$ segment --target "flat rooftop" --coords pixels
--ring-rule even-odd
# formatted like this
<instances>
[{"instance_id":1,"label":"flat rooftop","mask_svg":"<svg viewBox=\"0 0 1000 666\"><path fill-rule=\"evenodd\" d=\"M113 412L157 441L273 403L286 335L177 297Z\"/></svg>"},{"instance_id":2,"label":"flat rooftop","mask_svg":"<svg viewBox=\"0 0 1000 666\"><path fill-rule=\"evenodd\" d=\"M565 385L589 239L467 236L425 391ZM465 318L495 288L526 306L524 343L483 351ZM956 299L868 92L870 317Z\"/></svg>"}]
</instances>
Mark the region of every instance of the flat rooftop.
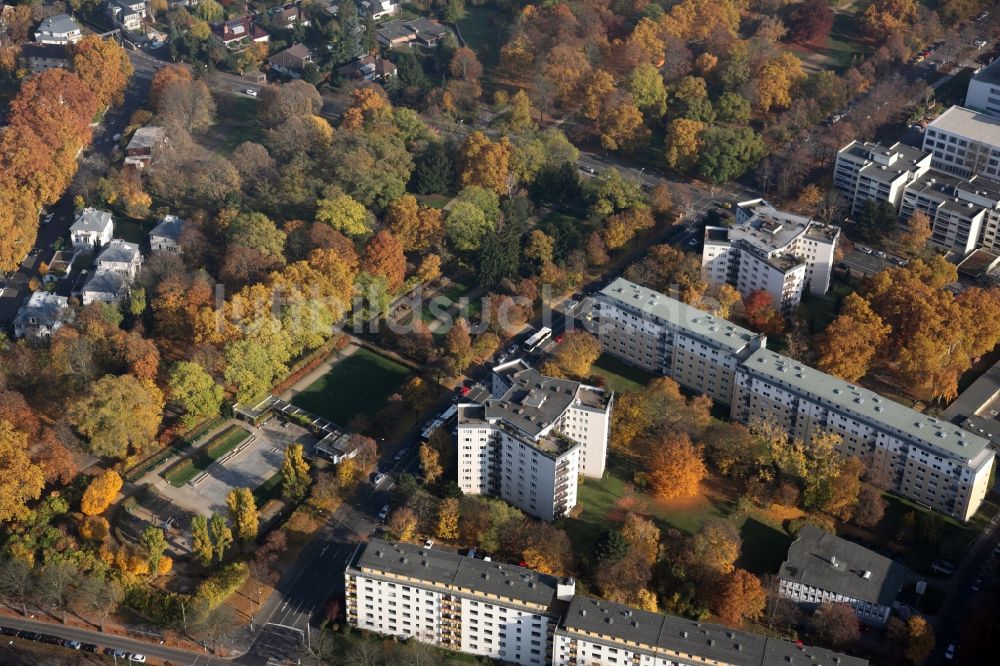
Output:
<instances>
[{"instance_id":1,"label":"flat rooftop","mask_svg":"<svg viewBox=\"0 0 1000 666\"><path fill-rule=\"evenodd\" d=\"M942 418L953 424L959 424L966 429L993 441L1000 433L1000 362L992 366L955 399L942 414Z\"/></svg>"},{"instance_id":2,"label":"flat rooftop","mask_svg":"<svg viewBox=\"0 0 1000 666\"><path fill-rule=\"evenodd\" d=\"M960 106L952 106L943 113L928 126L927 130L938 130L961 136L968 139L993 146L1000 146L1000 119Z\"/></svg>"},{"instance_id":3,"label":"flat rooftop","mask_svg":"<svg viewBox=\"0 0 1000 666\"><path fill-rule=\"evenodd\" d=\"M789 666L865 666L868 661L819 648L801 646L784 640L766 637L713 624L650 612L576 594L570 603L565 615L555 633L564 635L583 634L586 640L611 645L625 645L628 650L638 649L663 656L680 655L683 663L703 662L736 666ZM697 655L693 661L688 655Z\"/></svg>"},{"instance_id":4,"label":"flat rooftop","mask_svg":"<svg viewBox=\"0 0 1000 666\"><path fill-rule=\"evenodd\" d=\"M750 343L763 337L754 332L695 308L661 293L622 278L617 278L597 293L599 297L640 313L658 322L681 330L686 334L699 338L711 343L715 346L736 353L740 352Z\"/></svg>"},{"instance_id":5,"label":"flat rooftop","mask_svg":"<svg viewBox=\"0 0 1000 666\"><path fill-rule=\"evenodd\" d=\"M371 539L360 553L353 568L365 573L380 573L408 578L431 584L482 594L492 594L526 604L550 607L556 600L558 578L531 570L507 564L465 557L447 550L426 549L413 544Z\"/></svg>"},{"instance_id":6,"label":"flat rooftop","mask_svg":"<svg viewBox=\"0 0 1000 666\"><path fill-rule=\"evenodd\" d=\"M973 81L981 82L996 85L1000 85L1000 58L997 58L988 65L984 67L973 77Z\"/></svg>"},{"instance_id":7,"label":"flat rooftop","mask_svg":"<svg viewBox=\"0 0 1000 666\"><path fill-rule=\"evenodd\" d=\"M948 422L916 411L873 392L812 368L795 360L767 349L758 349L748 356L742 367L751 373L760 376L857 417L890 433L896 431L920 443L926 448L940 455L960 460L969 465L988 449L988 441Z\"/></svg>"}]
</instances>

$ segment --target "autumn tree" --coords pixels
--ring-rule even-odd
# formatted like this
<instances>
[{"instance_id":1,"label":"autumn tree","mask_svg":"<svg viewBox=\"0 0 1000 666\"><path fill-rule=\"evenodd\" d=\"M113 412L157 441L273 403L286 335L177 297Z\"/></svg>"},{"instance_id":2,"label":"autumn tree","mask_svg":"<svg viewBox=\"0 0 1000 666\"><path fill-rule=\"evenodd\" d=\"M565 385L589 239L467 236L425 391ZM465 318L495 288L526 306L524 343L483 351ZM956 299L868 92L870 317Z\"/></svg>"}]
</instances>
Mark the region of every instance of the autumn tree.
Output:
<instances>
[{"instance_id":1,"label":"autumn tree","mask_svg":"<svg viewBox=\"0 0 1000 666\"><path fill-rule=\"evenodd\" d=\"M165 551L168 545L163 530L157 526L150 525L145 529L140 538L140 544L148 561L150 571L155 574L159 569L164 556Z\"/></svg>"},{"instance_id":2,"label":"autumn tree","mask_svg":"<svg viewBox=\"0 0 1000 666\"><path fill-rule=\"evenodd\" d=\"M370 231L369 215L365 207L348 195L341 192L334 192L329 196L317 201L315 220L328 224L334 229L348 236L359 237L367 235Z\"/></svg>"},{"instance_id":3,"label":"autumn tree","mask_svg":"<svg viewBox=\"0 0 1000 666\"><path fill-rule=\"evenodd\" d=\"M459 534L459 500L454 498L445 498L439 505L438 509L436 533L439 538L450 541L458 538Z\"/></svg>"},{"instance_id":4,"label":"autumn tree","mask_svg":"<svg viewBox=\"0 0 1000 666\"><path fill-rule=\"evenodd\" d=\"M741 569L735 569L723 577L719 582L711 603L712 610L720 619L724 623L731 626L739 626L748 621L755 621L762 616L767 602L767 595L759 579L748 571Z\"/></svg>"},{"instance_id":5,"label":"autumn tree","mask_svg":"<svg viewBox=\"0 0 1000 666\"><path fill-rule=\"evenodd\" d=\"M187 425L192 425L199 419L218 415L224 396L224 390L201 365L190 361L180 361L174 365L169 377L168 384L171 398L177 401L183 408L185 412L184 420Z\"/></svg>"},{"instance_id":6,"label":"autumn tree","mask_svg":"<svg viewBox=\"0 0 1000 666\"><path fill-rule=\"evenodd\" d=\"M301 501L307 494L310 482L309 466L304 458L302 445L296 442L285 449L283 462L281 471L282 475L282 494L293 502Z\"/></svg>"},{"instance_id":7,"label":"autumn tree","mask_svg":"<svg viewBox=\"0 0 1000 666\"><path fill-rule=\"evenodd\" d=\"M534 130L536 128L536 124L533 118L533 110L530 99L523 89L518 89L509 101L509 112L506 121L508 127L512 132L520 134Z\"/></svg>"},{"instance_id":8,"label":"autumn tree","mask_svg":"<svg viewBox=\"0 0 1000 666\"><path fill-rule=\"evenodd\" d=\"M407 194L391 202L387 210L385 221L387 229L398 238L405 251L425 250L441 241L443 234L443 228L441 211L437 209L421 206L413 195Z\"/></svg>"},{"instance_id":9,"label":"autumn tree","mask_svg":"<svg viewBox=\"0 0 1000 666\"><path fill-rule=\"evenodd\" d=\"M895 33L902 34L917 16L917 5L914 0L875 0L869 4L861 18L862 27L871 36L883 40Z\"/></svg>"},{"instance_id":10,"label":"autumn tree","mask_svg":"<svg viewBox=\"0 0 1000 666\"><path fill-rule=\"evenodd\" d=\"M388 530L393 533L398 540L403 541L410 541L415 539L418 521L416 513L410 508L405 506L397 509L392 513L387 524Z\"/></svg>"},{"instance_id":11,"label":"autumn tree","mask_svg":"<svg viewBox=\"0 0 1000 666\"><path fill-rule=\"evenodd\" d=\"M665 140L666 150L665 154L666 164L671 168L681 172L687 172L693 169L697 161L699 153L703 144L701 137L707 125L700 121L683 118L677 118L669 123Z\"/></svg>"},{"instance_id":12,"label":"autumn tree","mask_svg":"<svg viewBox=\"0 0 1000 666\"><path fill-rule=\"evenodd\" d=\"M860 636L860 625L856 614L852 606L847 603L839 603L823 602L814 613L811 619L811 625L821 642L830 644L834 648L839 649L857 640Z\"/></svg>"},{"instance_id":13,"label":"autumn tree","mask_svg":"<svg viewBox=\"0 0 1000 666\"><path fill-rule=\"evenodd\" d=\"M115 500L123 485L121 477L113 470L108 470L93 478L84 492L81 501L81 511L88 516L96 516L103 513Z\"/></svg>"},{"instance_id":14,"label":"autumn tree","mask_svg":"<svg viewBox=\"0 0 1000 666\"><path fill-rule=\"evenodd\" d=\"M857 500L850 521L863 528L871 528L877 526L884 516L887 505L880 490L874 486L864 483L858 493Z\"/></svg>"},{"instance_id":15,"label":"autumn tree","mask_svg":"<svg viewBox=\"0 0 1000 666\"><path fill-rule=\"evenodd\" d=\"M256 538L259 527L259 515L252 492L249 488L234 488L227 494L226 501L230 521L235 527L235 536L244 543L250 543Z\"/></svg>"},{"instance_id":16,"label":"autumn tree","mask_svg":"<svg viewBox=\"0 0 1000 666\"><path fill-rule=\"evenodd\" d=\"M802 44L825 38L829 34L834 22L834 13L829 4L824 0L806 0L786 6L783 18L783 22L788 29L787 39L793 43Z\"/></svg>"},{"instance_id":17,"label":"autumn tree","mask_svg":"<svg viewBox=\"0 0 1000 666\"><path fill-rule=\"evenodd\" d=\"M421 444L419 451L419 455L422 474L428 484L433 484L440 478L444 471L440 463L440 453L434 448L427 444Z\"/></svg>"},{"instance_id":18,"label":"autumn tree","mask_svg":"<svg viewBox=\"0 0 1000 666\"><path fill-rule=\"evenodd\" d=\"M295 79L286 84L280 85L267 85L260 89L258 100L258 116L267 127L275 127L291 117L316 115L322 107L322 98L314 86L300 79Z\"/></svg>"},{"instance_id":19,"label":"autumn tree","mask_svg":"<svg viewBox=\"0 0 1000 666\"><path fill-rule=\"evenodd\" d=\"M557 346L550 361L545 364L547 374L554 374L549 371L554 369L556 376L567 376L581 378L586 377L590 372L592 365L602 353L601 343L596 337L586 331L580 330L565 333L562 341Z\"/></svg>"},{"instance_id":20,"label":"autumn tree","mask_svg":"<svg viewBox=\"0 0 1000 666\"><path fill-rule=\"evenodd\" d=\"M214 553L214 548L210 531L208 518L202 515L195 515L191 521L192 549L194 554L201 563L206 566L212 561Z\"/></svg>"},{"instance_id":21,"label":"autumn tree","mask_svg":"<svg viewBox=\"0 0 1000 666\"><path fill-rule=\"evenodd\" d=\"M477 185L495 192L499 195L507 194L509 190L508 178L510 171L509 163L511 152L511 144L505 136L495 143L481 132L475 131L468 135L459 152L459 180L462 186Z\"/></svg>"},{"instance_id":22,"label":"autumn tree","mask_svg":"<svg viewBox=\"0 0 1000 666\"><path fill-rule=\"evenodd\" d=\"M649 441L656 441L663 433L684 432L697 437L710 423L711 399L703 395L687 397L681 393L679 385L673 379L662 377L652 380L645 389L623 393L618 399L612 415L612 447L641 454L654 450Z\"/></svg>"},{"instance_id":23,"label":"autumn tree","mask_svg":"<svg viewBox=\"0 0 1000 666\"><path fill-rule=\"evenodd\" d=\"M890 619L886 629L886 639L892 644L903 650L907 661L912 664L923 664L930 654L935 644L933 629L923 617L918 615L911 615L909 619L905 621L895 617Z\"/></svg>"},{"instance_id":24,"label":"autumn tree","mask_svg":"<svg viewBox=\"0 0 1000 666\"><path fill-rule=\"evenodd\" d=\"M626 517L619 531L622 536L628 544L630 553L638 555L651 565L658 560L661 533L653 521L630 512Z\"/></svg>"},{"instance_id":25,"label":"autumn tree","mask_svg":"<svg viewBox=\"0 0 1000 666\"><path fill-rule=\"evenodd\" d=\"M123 458L130 454L141 453L153 442L161 421L164 403L163 393L150 380L140 380L130 374L118 376L106 375L92 384L88 393L69 409L69 418L78 431L86 438L89 451L95 455Z\"/></svg>"},{"instance_id":26,"label":"autumn tree","mask_svg":"<svg viewBox=\"0 0 1000 666\"><path fill-rule=\"evenodd\" d=\"M712 574L730 574L734 569L736 561L739 557L742 543L736 527L729 521L721 519L711 519L704 522L688 543L685 558L689 567L696 571L703 571Z\"/></svg>"},{"instance_id":27,"label":"autumn tree","mask_svg":"<svg viewBox=\"0 0 1000 666\"><path fill-rule=\"evenodd\" d=\"M5 522L26 517L29 512L27 502L38 499L45 484L44 476L39 466L30 460L28 454L28 437L25 433L15 430L6 420L0 420L0 522Z\"/></svg>"},{"instance_id":28,"label":"autumn tree","mask_svg":"<svg viewBox=\"0 0 1000 666\"><path fill-rule=\"evenodd\" d=\"M909 218L906 222L906 229L899 234L898 241L903 249L912 256L917 256L923 253L932 234L932 228L930 219L926 213L920 210L916 210Z\"/></svg>"},{"instance_id":29,"label":"autumn tree","mask_svg":"<svg viewBox=\"0 0 1000 666\"><path fill-rule=\"evenodd\" d=\"M540 522L527 525L527 538L521 552L522 558L528 568L547 574L560 576L569 575L573 572L574 548L565 530L549 523Z\"/></svg>"},{"instance_id":30,"label":"autumn tree","mask_svg":"<svg viewBox=\"0 0 1000 666\"><path fill-rule=\"evenodd\" d=\"M693 444L686 433L663 435L653 446L655 452L649 461L648 474L650 486L656 496L665 499L688 497L698 493L701 481L706 477L707 471L703 458L703 446Z\"/></svg>"},{"instance_id":31,"label":"autumn tree","mask_svg":"<svg viewBox=\"0 0 1000 666\"><path fill-rule=\"evenodd\" d=\"M224 515L213 513L209 519L208 524L208 530L211 541L213 556L220 562L222 561L226 552L233 542L233 533Z\"/></svg>"},{"instance_id":32,"label":"autumn tree","mask_svg":"<svg viewBox=\"0 0 1000 666\"><path fill-rule=\"evenodd\" d=\"M463 372L468 366L472 358L472 342L466 319L459 317L445 335L444 350L448 358L451 370L456 374Z\"/></svg>"},{"instance_id":33,"label":"autumn tree","mask_svg":"<svg viewBox=\"0 0 1000 666\"><path fill-rule=\"evenodd\" d=\"M845 299L840 313L817 339L818 368L824 371L851 382L857 381L867 373L876 354L891 330L872 309L868 301L856 293L851 293Z\"/></svg>"},{"instance_id":34,"label":"autumn tree","mask_svg":"<svg viewBox=\"0 0 1000 666\"><path fill-rule=\"evenodd\" d=\"M747 295L743 300L744 317L751 328L757 331L771 335L780 334L784 328L784 322L769 293L764 290L759 290Z\"/></svg>"},{"instance_id":35,"label":"autumn tree","mask_svg":"<svg viewBox=\"0 0 1000 666\"><path fill-rule=\"evenodd\" d=\"M125 50L116 40L103 38L96 35L88 35L71 46L71 68L94 94L102 105L114 104L119 106L124 100L124 92L134 69Z\"/></svg>"},{"instance_id":36,"label":"autumn tree","mask_svg":"<svg viewBox=\"0 0 1000 666\"><path fill-rule=\"evenodd\" d=\"M371 274L384 277L386 279L389 290L394 293L402 287L405 277L406 263L402 245L399 241L391 232L383 230L371 238L365 246L364 252L361 263L361 269Z\"/></svg>"},{"instance_id":37,"label":"autumn tree","mask_svg":"<svg viewBox=\"0 0 1000 666\"><path fill-rule=\"evenodd\" d=\"M673 295L686 303L697 304L707 290L708 285L704 277L700 257L683 251L668 244L651 246L642 259L628 267L625 272L625 278L654 290Z\"/></svg>"}]
</instances>

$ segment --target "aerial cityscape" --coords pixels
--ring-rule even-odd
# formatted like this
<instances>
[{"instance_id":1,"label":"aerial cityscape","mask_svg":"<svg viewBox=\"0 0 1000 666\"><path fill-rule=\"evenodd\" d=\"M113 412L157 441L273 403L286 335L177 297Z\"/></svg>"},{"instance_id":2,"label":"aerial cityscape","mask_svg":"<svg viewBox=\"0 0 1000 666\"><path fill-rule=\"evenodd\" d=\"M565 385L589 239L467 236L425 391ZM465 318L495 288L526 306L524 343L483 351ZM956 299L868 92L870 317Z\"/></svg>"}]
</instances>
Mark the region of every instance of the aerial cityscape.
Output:
<instances>
[{"instance_id":1,"label":"aerial cityscape","mask_svg":"<svg viewBox=\"0 0 1000 666\"><path fill-rule=\"evenodd\" d=\"M1000 634L1000 8L986 0L5 0L0 18L0 666L119 664L289 666L501 666L976 666L997 663Z\"/></svg>"}]
</instances>

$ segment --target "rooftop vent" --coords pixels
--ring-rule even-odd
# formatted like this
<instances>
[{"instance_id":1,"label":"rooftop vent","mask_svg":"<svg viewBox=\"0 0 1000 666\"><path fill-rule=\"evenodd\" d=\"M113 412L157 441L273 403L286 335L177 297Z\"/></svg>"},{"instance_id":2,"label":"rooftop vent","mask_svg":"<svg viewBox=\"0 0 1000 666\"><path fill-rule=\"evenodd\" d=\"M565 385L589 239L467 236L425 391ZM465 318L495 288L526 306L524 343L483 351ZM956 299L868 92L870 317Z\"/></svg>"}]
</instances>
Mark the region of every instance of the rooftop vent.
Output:
<instances>
[{"instance_id":1,"label":"rooftop vent","mask_svg":"<svg viewBox=\"0 0 1000 666\"><path fill-rule=\"evenodd\" d=\"M408 558L404 557L403 556L400 560L403 565L408 564Z\"/></svg>"},{"instance_id":2,"label":"rooftop vent","mask_svg":"<svg viewBox=\"0 0 1000 666\"><path fill-rule=\"evenodd\" d=\"M870 579L872 575L872 571L868 570L864 570L862 573L862 578L868 580Z\"/></svg>"}]
</instances>

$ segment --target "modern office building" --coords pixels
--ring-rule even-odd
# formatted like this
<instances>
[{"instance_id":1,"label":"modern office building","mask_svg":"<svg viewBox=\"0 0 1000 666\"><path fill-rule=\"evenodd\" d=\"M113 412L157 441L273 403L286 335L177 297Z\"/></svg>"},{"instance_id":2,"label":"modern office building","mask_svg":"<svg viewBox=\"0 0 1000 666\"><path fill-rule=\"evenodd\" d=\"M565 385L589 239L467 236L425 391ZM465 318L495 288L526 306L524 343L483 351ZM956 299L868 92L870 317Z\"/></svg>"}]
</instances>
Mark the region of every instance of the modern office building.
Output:
<instances>
[{"instance_id":1,"label":"modern office building","mask_svg":"<svg viewBox=\"0 0 1000 666\"><path fill-rule=\"evenodd\" d=\"M982 68L973 76L968 85L965 106L970 109L978 111L994 116L1000 117L1000 59L996 59L988 66Z\"/></svg>"},{"instance_id":2,"label":"modern office building","mask_svg":"<svg viewBox=\"0 0 1000 666\"><path fill-rule=\"evenodd\" d=\"M888 621L896 598L909 577L907 569L903 565L860 545L836 536L813 525L805 524L797 534L779 571L779 594L808 610L815 610L821 603L847 603L853 608L859 620L865 624L880 626Z\"/></svg>"},{"instance_id":3,"label":"modern office building","mask_svg":"<svg viewBox=\"0 0 1000 666\"><path fill-rule=\"evenodd\" d=\"M516 506L527 514L550 521L564 515L576 505L578 475L601 479L604 472L613 395L601 389L569 380L546 377L519 359L494 368L491 391L472 391L457 407L458 484L464 493L496 496Z\"/></svg>"},{"instance_id":4,"label":"modern office building","mask_svg":"<svg viewBox=\"0 0 1000 666\"><path fill-rule=\"evenodd\" d=\"M1000 118L959 106L952 106L927 126L924 135L923 149L932 155L932 168L965 178L977 175L1000 181Z\"/></svg>"},{"instance_id":5,"label":"modern office building","mask_svg":"<svg viewBox=\"0 0 1000 666\"><path fill-rule=\"evenodd\" d=\"M968 520L978 509L984 499L995 456L986 439L941 420L917 412L905 406L766 349L766 339L668 297L619 278L594 296L594 313L598 336L606 351L630 363L669 376L688 389L709 395L712 399L730 406L731 418L745 424L757 418L775 422L793 437L806 441L816 432L832 432L842 437L841 454L862 458L873 482L961 520Z\"/></svg>"},{"instance_id":6,"label":"modern office building","mask_svg":"<svg viewBox=\"0 0 1000 666\"><path fill-rule=\"evenodd\" d=\"M852 216L858 214L866 201L888 202L898 209L903 191L908 184L921 176L931 167L932 159L928 153L898 142L888 147L876 143L853 141L838 152L834 174L834 187L847 198Z\"/></svg>"},{"instance_id":7,"label":"modern office building","mask_svg":"<svg viewBox=\"0 0 1000 666\"><path fill-rule=\"evenodd\" d=\"M932 169L924 174L905 188L899 211L900 219L906 222L916 210L922 211L930 218L932 234L929 242L935 247L946 251L952 250L965 254L980 247L995 248L1000 224L1000 183L978 176L967 179Z\"/></svg>"},{"instance_id":8,"label":"modern office building","mask_svg":"<svg viewBox=\"0 0 1000 666\"><path fill-rule=\"evenodd\" d=\"M347 621L353 626L387 635L410 637L443 648L483 656L521 666L639 664L643 666L699 666L712 663L734 666L775 666L783 664L818 666L865 666L866 661L827 651L691 620L665 616L577 595L573 579L560 579L517 566L465 557L452 552L372 539L345 569Z\"/></svg>"},{"instance_id":9,"label":"modern office building","mask_svg":"<svg viewBox=\"0 0 1000 666\"><path fill-rule=\"evenodd\" d=\"M807 217L777 210L761 198L736 204L736 224L731 227L705 227L702 261L707 281L714 285L728 283L745 297L756 291L765 290L784 314L791 314L801 301L802 292L807 289L814 294L823 295L828 290L840 228L816 222Z\"/></svg>"},{"instance_id":10,"label":"modern office building","mask_svg":"<svg viewBox=\"0 0 1000 666\"><path fill-rule=\"evenodd\" d=\"M606 351L649 372L669 376L682 385L727 405L731 404L735 373L740 359L766 344L765 337L623 278L618 278L594 295L592 313L597 335Z\"/></svg>"}]
</instances>

